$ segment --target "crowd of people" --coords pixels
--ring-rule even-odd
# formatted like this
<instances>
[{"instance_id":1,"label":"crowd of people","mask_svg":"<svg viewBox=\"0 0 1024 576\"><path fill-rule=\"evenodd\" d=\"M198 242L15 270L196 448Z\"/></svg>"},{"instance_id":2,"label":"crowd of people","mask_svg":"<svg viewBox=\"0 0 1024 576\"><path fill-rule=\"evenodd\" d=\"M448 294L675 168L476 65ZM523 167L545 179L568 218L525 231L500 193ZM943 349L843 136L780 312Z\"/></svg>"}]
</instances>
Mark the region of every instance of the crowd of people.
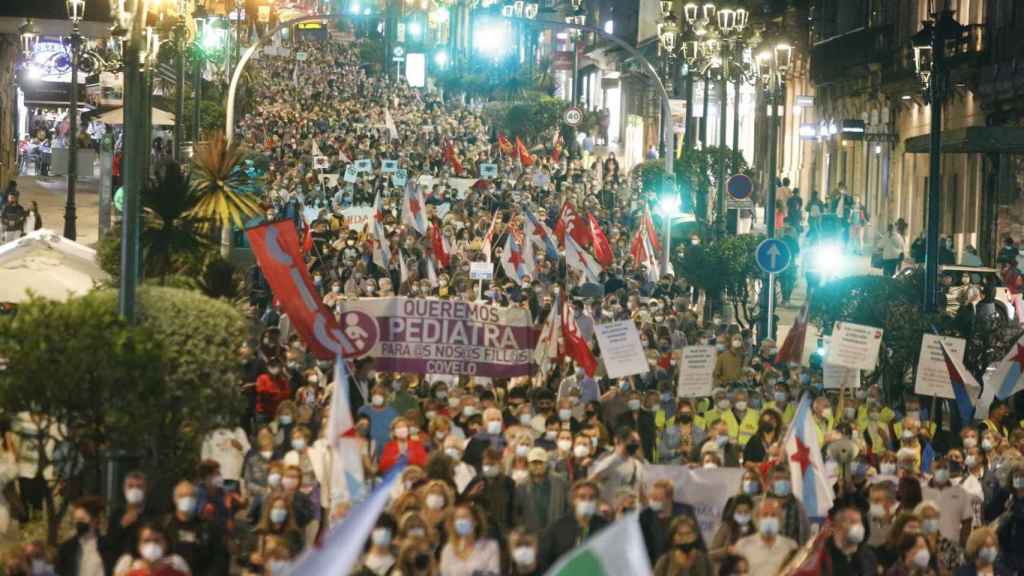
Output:
<instances>
[{"instance_id":1,"label":"crowd of people","mask_svg":"<svg viewBox=\"0 0 1024 576\"><path fill-rule=\"evenodd\" d=\"M507 379L376 371L372 358L355 361L347 391L366 478L370 485L404 464L386 511L376 520L357 575L443 576L536 575L621 517L637 512L654 575L774 576L819 538L820 574L1006 575L1024 572L1024 426L1005 401L993 402L987 419L952 429L934 422L933 403L912 394L898 399L867 383L845 391L823 390L822 373L798 362L780 361L776 341L755 342L751 331L705 315L693 290L671 274L658 276L630 255L630 240L653 198L630 182L611 153L588 164L547 149L528 158L508 153L481 110L369 73L352 45L330 42L302 46L306 59L264 54L252 65L251 108L239 121L238 133L264 173L266 218L310 227L309 269L326 306L335 309L350 298L401 296L477 301L526 309L540 326L559 294L572 297L572 314L583 338L594 349L596 324L631 318L639 330L650 370L642 375L612 380L599 368L592 376L566 358L538 376ZM212 430L203 445L199 469L167 494L151 493L145 472L128 473L111 506L94 497L71 504L74 533L52 556L38 542L27 545L11 560L8 573L70 576L280 574L351 510L332 463L335 451L326 435L334 386L332 361L317 360L291 330L258 267L250 273L250 300L260 337L240 344L241 386L247 402L242 423ZM566 198L606 229L614 260L600 275L596 296L578 271L539 252L532 275L512 279L496 266L495 279L478 292L468 270L490 245L497 261L505 236L523 229L524 205L553 229ZM795 488L783 440L805 395L837 501L826 518L811 518ZM654 465L742 470L742 478L708 532L675 482L647 477ZM401 190L381 168L384 159L394 160L414 178L427 173L426 208L452 250L449 266L437 268L431 242L402 223ZM679 351L688 344L715 345L714 391L708 398L677 397ZM392 253L387 268L374 262L374 236L344 216L346 207L373 205L379 197ZM30 466L16 431L3 441L12 467ZM321 176L345 173L350 162L370 158L374 168L351 182ZM853 460L840 462L828 448L846 440L858 447ZM480 164L498 164L498 178L476 181ZM168 499L174 501L171 514L157 514ZM314 156L327 157L328 165L314 168ZM699 236L683 250L701 249ZM804 219L786 224L799 231Z\"/></svg>"}]
</instances>

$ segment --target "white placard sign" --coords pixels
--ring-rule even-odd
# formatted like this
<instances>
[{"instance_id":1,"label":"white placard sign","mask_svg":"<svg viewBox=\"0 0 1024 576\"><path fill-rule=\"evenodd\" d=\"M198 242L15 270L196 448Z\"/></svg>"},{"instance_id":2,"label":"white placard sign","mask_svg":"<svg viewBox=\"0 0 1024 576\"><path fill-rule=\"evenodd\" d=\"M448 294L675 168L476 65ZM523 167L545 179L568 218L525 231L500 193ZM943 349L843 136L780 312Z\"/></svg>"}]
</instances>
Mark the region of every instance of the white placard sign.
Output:
<instances>
[{"instance_id":1,"label":"white placard sign","mask_svg":"<svg viewBox=\"0 0 1024 576\"><path fill-rule=\"evenodd\" d=\"M493 179L497 177L498 173L498 168L497 164L489 163L481 164L479 166L480 177L486 179Z\"/></svg>"},{"instance_id":2,"label":"white placard sign","mask_svg":"<svg viewBox=\"0 0 1024 576\"><path fill-rule=\"evenodd\" d=\"M941 342L949 353L962 362L964 356L966 343L964 339L953 337L942 337L932 334L924 334L923 338L916 372L914 393L916 394L948 399L955 399L948 369L942 351Z\"/></svg>"},{"instance_id":3,"label":"white placard sign","mask_svg":"<svg viewBox=\"0 0 1024 576\"><path fill-rule=\"evenodd\" d=\"M677 387L677 397L684 398L691 398L708 396L712 395L713 381L713 374L716 362L716 351L715 346L701 345L683 347L679 368L679 375Z\"/></svg>"},{"instance_id":4,"label":"white placard sign","mask_svg":"<svg viewBox=\"0 0 1024 576\"><path fill-rule=\"evenodd\" d=\"M595 326L595 331L601 351L601 357L604 363L608 378L619 378L649 372L649 365L635 323L631 320L599 324Z\"/></svg>"},{"instance_id":5,"label":"white placard sign","mask_svg":"<svg viewBox=\"0 0 1024 576\"><path fill-rule=\"evenodd\" d=\"M319 170L326 170L329 166L329 159L325 156L313 156L313 168Z\"/></svg>"},{"instance_id":6,"label":"white placard sign","mask_svg":"<svg viewBox=\"0 0 1024 576\"><path fill-rule=\"evenodd\" d=\"M371 223L374 210L372 207L350 207L342 210L341 215L344 222L348 228L360 231L364 231L366 227Z\"/></svg>"},{"instance_id":7,"label":"white placard sign","mask_svg":"<svg viewBox=\"0 0 1024 576\"><path fill-rule=\"evenodd\" d=\"M328 174L319 174L319 180L321 184L328 187L332 187L336 186L340 175L337 173L332 173Z\"/></svg>"},{"instance_id":8,"label":"white placard sign","mask_svg":"<svg viewBox=\"0 0 1024 576\"><path fill-rule=\"evenodd\" d=\"M653 483L659 480L669 480L674 484L674 500L693 506L695 516L705 542L711 542L721 521L722 512L730 497L739 491L744 469L723 467L711 469L692 469L683 465L648 465L645 469L646 490L649 495Z\"/></svg>"},{"instance_id":9,"label":"white placard sign","mask_svg":"<svg viewBox=\"0 0 1024 576\"><path fill-rule=\"evenodd\" d=\"M840 390L844 388L850 390L859 388L861 379L861 371L858 369L824 363L822 364L823 376L823 389L831 389Z\"/></svg>"},{"instance_id":10,"label":"white placard sign","mask_svg":"<svg viewBox=\"0 0 1024 576\"><path fill-rule=\"evenodd\" d=\"M346 166L346 169L343 178L345 182L352 183L356 183L358 180L358 171L352 165Z\"/></svg>"},{"instance_id":11,"label":"white placard sign","mask_svg":"<svg viewBox=\"0 0 1024 576\"><path fill-rule=\"evenodd\" d=\"M392 173L397 171L398 167L398 160L381 160L381 173Z\"/></svg>"},{"instance_id":12,"label":"white placard sign","mask_svg":"<svg viewBox=\"0 0 1024 576\"><path fill-rule=\"evenodd\" d=\"M471 280L491 280L493 276L493 263L489 262L470 262L470 268L469 275Z\"/></svg>"},{"instance_id":13,"label":"white placard sign","mask_svg":"<svg viewBox=\"0 0 1024 576\"><path fill-rule=\"evenodd\" d=\"M875 368L883 333L883 329L846 322L836 322L824 363L870 371Z\"/></svg>"},{"instance_id":14,"label":"white placard sign","mask_svg":"<svg viewBox=\"0 0 1024 576\"><path fill-rule=\"evenodd\" d=\"M354 164L357 171L362 172L371 172L373 169L372 160L368 159L357 159Z\"/></svg>"}]
</instances>

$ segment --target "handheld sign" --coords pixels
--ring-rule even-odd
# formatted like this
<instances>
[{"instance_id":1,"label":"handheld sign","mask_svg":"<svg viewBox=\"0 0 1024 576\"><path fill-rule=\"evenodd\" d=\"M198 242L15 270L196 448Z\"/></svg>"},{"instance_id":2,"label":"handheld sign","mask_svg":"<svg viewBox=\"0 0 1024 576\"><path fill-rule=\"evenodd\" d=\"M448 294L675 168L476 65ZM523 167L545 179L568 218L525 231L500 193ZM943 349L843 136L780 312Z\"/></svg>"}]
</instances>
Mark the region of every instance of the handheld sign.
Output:
<instances>
[{"instance_id":1,"label":"handheld sign","mask_svg":"<svg viewBox=\"0 0 1024 576\"><path fill-rule=\"evenodd\" d=\"M354 164L357 171L362 172L368 172L372 171L372 160L368 159L360 159L356 160Z\"/></svg>"},{"instance_id":2,"label":"handheld sign","mask_svg":"<svg viewBox=\"0 0 1024 576\"><path fill-rule=\"evenodd\" d=\"M637 374L647 373L650 369L635 323L631 320L604 323L595 326L595 335L600 346L602 359L609 378L621 378Z\"/></svg>"},{"instance_id":3,"label":"handheld sign","mask_svg":"<svg viewBox=\"0 0 1024 576\"><path fill-rule=\"evenodd\" d=\"M845 322L836 322L824 363L870 371L876 366L883 330L878 328Z\"/></svg>"},{"instance_id":4,"label":"handheld sign","mask_svg":"<svg viewBox=\"0 0 1024 576\"><path fill-rule=\"evenodd\" d=\"M683 347L681 361L679 367L679 376L677 384L677 396L681 398L693 398L711 395L713 387L713 376L716 360L716 350L714 346L696 345Z\"/></svg>"},{"instance_id":5,"label":"handheld sign","mask_svg":"<svg viewBox=\"0 0 1024 576\"><path fill-rule=\"evenodd\" d=\"M493 263L487 262L470 262L470 280L491 280L493 277Z\"/></svg>"},{"instance_id":6,"label":"handheld sign","mask_svg":"<svg viewBox=\"0 0 1024 576\"><path fill-rule=\"evenodd\" d=\"M382 160L381 165L381 169L382 173L391 173L395 172L398 168L398 160Z\"/></svg>"},{"instance_id":7,"label":"handheld sign","mask_svg":"<svg viewBox=\"0 0 1024 576\"><path fill-rule=\"evenodd\" d=\"M756 260L759 267L766 273L778 273L783 271L790 265L792 258L792 254L787 245L780 240L771 238L763 241L759 244L756 250Z\"/></svg>"},{"instance_id":8,"label":"handheld sign","mask_svg":"<svg viewBox=\"0 0 1024 576\"><path fill-rule=\"evenodd\" d=\"M923 334L922 343L916 372L914 394L930 396L947 399L955 399L951 378L942 349L943 344L948 353L962 362L964 356L966 343L964 339L953 337L942 337L932 334Z\"/></svg>"},{"instance_id":9,"label":"handheld sign","mask_svg":"<svg viewBox=\"0 0 1024 576\"><path fill-rule=\"evenodd\" d=\"M356 183L358 179L358 172L353 166L349 165L350 166L346 167L345 173L343 178L345 182L352 183Z\"/></svg>"},{"instance_id":10,"label":"handheld sign","mask_svg":"<svg viewBox=\"0 0 1024 576\"><path fill-rule=\"evenodd\" d=\"M498 168L496 164L480 164L479 169L480 173L480 177L486 179L493 179L497 178L498 172Z\"/></svg>"},{"instance_id":11,"label":"handheld sign","mask_svg":"<svg viewBox=\"0 0 1024 576\"><path fill-rule=\"evenodd\" d=\"M405 186L407 179L408 175L407 170L403 169L398 169L391 175L392 184L397 187Z\"/></svg>"},{"instance_id":12,"label":"handheld sign","mask_svg":"<svg viewBox=\"0 0 1024 576\"><path fill-rule=\"evenodd\" d=\"M314 169L321 170L326 170L329 166L329 159L325 156L313 156L313 165Z\"/></svg>"}]
</instances>

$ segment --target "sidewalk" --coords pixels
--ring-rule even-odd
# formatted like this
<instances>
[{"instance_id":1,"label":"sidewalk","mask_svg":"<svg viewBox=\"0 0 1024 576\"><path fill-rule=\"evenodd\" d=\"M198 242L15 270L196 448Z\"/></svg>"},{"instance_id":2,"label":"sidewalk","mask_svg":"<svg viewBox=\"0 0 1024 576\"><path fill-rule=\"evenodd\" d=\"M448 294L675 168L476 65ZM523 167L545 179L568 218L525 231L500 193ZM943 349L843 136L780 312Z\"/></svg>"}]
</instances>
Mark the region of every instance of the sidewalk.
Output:
<instances>
[{"instance_id":1,"label":"sidewalk","mask_svg":"<svg viewBox=\"0 0 1024 576\"><path fill-rule=\"evenodd\" d=\"M38 204L44 227L60 233L64 228L64 209L66 201L66 189L67 181L65 177L45 177L24 175L17 177L17 186L20 193L20 203L28 209L35 200ZM98 190L96 181L85 181L79 180L76 187L76 214L77 242L93 247L98 242L99 212Z\"/></svg>"}]
</instances>

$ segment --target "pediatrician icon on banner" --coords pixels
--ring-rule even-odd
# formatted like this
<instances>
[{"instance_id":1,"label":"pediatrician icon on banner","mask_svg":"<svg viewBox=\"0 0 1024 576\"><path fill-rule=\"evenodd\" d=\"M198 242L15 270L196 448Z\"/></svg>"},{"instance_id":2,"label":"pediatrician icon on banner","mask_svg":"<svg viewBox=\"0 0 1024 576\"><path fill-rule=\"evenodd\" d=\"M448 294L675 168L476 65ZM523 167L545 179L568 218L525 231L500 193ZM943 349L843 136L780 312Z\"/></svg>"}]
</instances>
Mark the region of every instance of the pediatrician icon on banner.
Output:
<instances>
[{"instance_id":1,"label":"pediatrician icon on banner","mask_svg":"<svg viewBox=\"0 0 1024 576\"><path fill-rule=\"evenodd\" d=\"M367 354L374 346L377 340L377 327L374 319L365 313L358 311L348 311L343 314L342 321L344 326L343 330L346 337L354 349L354 355L357 357Z\"/></svg>"}]
</instances>

